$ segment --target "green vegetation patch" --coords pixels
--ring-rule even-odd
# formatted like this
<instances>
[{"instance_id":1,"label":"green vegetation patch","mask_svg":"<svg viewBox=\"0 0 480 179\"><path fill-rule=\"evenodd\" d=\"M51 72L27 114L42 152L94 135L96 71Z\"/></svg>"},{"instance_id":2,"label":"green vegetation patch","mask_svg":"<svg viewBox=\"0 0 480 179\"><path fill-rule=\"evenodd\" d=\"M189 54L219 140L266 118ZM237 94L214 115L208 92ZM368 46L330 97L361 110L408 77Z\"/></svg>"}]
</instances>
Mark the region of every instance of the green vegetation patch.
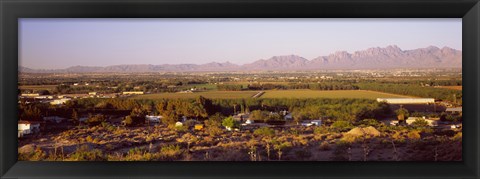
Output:
<instances>
[{"instance_id":1,"label":"green vegetation patch","mask_svg":"<svg viewBox=\"0 0 480 179\"><path fill-rule=\"evenodd\" d=\"M385 93L372 91L358 90L338 90L330 91L308 90L269 90L260 98L350 98L365 99L388 98L396 98L405 97L407 96Z\"/></svg>"}]
</instances>

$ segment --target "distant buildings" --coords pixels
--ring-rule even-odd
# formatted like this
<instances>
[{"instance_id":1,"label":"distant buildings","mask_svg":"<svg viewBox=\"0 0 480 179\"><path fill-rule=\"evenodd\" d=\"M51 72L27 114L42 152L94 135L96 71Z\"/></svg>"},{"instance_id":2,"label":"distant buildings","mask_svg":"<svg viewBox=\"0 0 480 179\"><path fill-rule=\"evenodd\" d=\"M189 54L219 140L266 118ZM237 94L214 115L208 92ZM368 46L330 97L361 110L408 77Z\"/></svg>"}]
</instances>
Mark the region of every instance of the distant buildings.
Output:
<instances>
[{"instance_id":1,"label":"distant buildings","mask_svg":"<svg viewBox=\"0 0 480 179\"><path fill-rule=\"evenodd\" d=\"M456 107L454 108L447 108L445 111L445 112L450 113L462 113L462 107Z\"/></svg>"},{"instance_id":2,"label":"distant buildings","mask_svg":"<svg viewBox=\"0 0 480 179\"><path fill-rule=\"evenodd\" d=\"M65 102L72 100L68 98L63 98L61 99L56 99L50 102L51 105L61 105L67 103Z\"/></svg>"},{"instance_id":3,"label":"distant buildings","mask_svg":"<svg viewBox=\"0 0 480 179\"><path fill-rule=\"evenodd\" d=\"M434 98L377 98L377 101L380 102L385 102L391 104L428 104L436 102Z\"/></svg>"},{"instance_id":4,"label":"distant buildings","mask_svg":"<svg viewBox=\"0 0 480 179\"><path fill-rule=\"evenodd\" d=\"M125 95L142 95L145 93L142 91L126 91L121 94Z\"/></svg>"},{"instance_id":5,"label":"distant buildings","mask_svg":"<svg viewBox=\"0 0 480 179\"><path fill-rule=\"evenodd\" d=\"M23 97L37 97L41 95L38 93L25 93L20 95Z\"/></svg>"}]
</instances>

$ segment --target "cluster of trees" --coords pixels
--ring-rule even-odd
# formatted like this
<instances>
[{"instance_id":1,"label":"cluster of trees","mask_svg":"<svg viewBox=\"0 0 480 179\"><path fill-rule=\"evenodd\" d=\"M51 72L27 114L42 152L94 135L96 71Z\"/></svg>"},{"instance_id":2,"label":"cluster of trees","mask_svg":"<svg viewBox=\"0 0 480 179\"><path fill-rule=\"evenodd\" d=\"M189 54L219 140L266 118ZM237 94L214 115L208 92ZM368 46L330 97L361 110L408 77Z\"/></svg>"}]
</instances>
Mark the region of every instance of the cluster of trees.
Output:
<instances>
[{"instance_id":1,"label":"cluster of trees","mask_svg":"<svg viewBox=\"0 0 480 179\"><path fill-rule=\"evenodd\" d=\"M21 103L19 106L19 116L20 120L38 121L42 120L42 108L38 107L37 106L33 104L29 104Z\"/></svg>"},{"instance_id":2,"label":"cluster of trees","mask_svg":"<svg viewBox=\"0 0 480 179\"><path fill-rule=\"evenodd\" d=\"M217 87L218 90L223 91L239 91L243 90L243 85L235 84L218 84Z\"/></svg>"},{"instance_id":3,"label":"cluster of trees","mask_svg":"<svg viewBox=\"0 0 480 179\"><path fill-rule=\"evenodd\" d=\"M193 100L191 99L165 99L157 102L155 108L158 113L162 114L164 123L169 125L173 124L184 116L188 118L206 119L210 115L208 114L213 114L214 110L211 100L205 98L201 96Z\"/></svg>"},{"instance_id":4,"label":"cluster of trees","mask_svg":"<svg viewBox=\"0 0 480 179\"><path fill-rule=\"evenodd\" d=\"M461 104L462 102L462 91L456 90L439 88L423 87L419 85L406 84L386 83L358 83L359 89L378 91L392 93L406 95L417 96L422 97L439 99L447 101L454 102Z\"/></svg>"},{"instance_id":5,"label":"cluster of trees","mask_svg":"<svg viewBox=\"0 0 480 179\"><path fill-rule=\"evenodd\" d=\"M360 88L352 83L338 82L322 82L320 83L289 83L285 84L275 83L258 83L248 84L244 89L243 85L237 84L220 84L216 86L218 90L230 91L253 90L280 90L301 89L324 90L357 90Z\"/></svg>"},{"instance_id":6,"label":"cluster of trees","mask_svg":"<svg viewBox=\"0 0 480 179\"><path fill-rule=\"evenodd\" d=\"M275 121L282 120L283 118L283 116L278 113L273 113L266 111L259 110L255 110L251 112L250 117L251 119L258 120L263 120L264 122L271 121Z\"/></svg>"},{"instance_id":7,"label":"cluster of trees","mask_svg":"<svg viewBox=\"0 0 480 179\"><path fill-rule=\"evenodd\" d=\"M388 104L384 103L379 103L375 101L371 100L365 100L361 99L355 100L340 100L326 100L322 103L312 103L298 107L293 108L292 114L294 121L299 122L303 120L310 119L316 119L327 118L332 119L336 121L348 121L352 122L360 120L367 118L380 118L393 114Z\"/></svg>"},{"instance_id":8,"label":"cluster of trees","mask_svg":"<svg viewBox=\"0 0 480 179\"><path fill-rule=\"evenodd\" d=\"M311 85L310 89L317 90L358 90L359 88L359 87L353 84L349 83L335 83L330 82L326 83L320 83L313 85Z\"/></svg>"}]
</instances>

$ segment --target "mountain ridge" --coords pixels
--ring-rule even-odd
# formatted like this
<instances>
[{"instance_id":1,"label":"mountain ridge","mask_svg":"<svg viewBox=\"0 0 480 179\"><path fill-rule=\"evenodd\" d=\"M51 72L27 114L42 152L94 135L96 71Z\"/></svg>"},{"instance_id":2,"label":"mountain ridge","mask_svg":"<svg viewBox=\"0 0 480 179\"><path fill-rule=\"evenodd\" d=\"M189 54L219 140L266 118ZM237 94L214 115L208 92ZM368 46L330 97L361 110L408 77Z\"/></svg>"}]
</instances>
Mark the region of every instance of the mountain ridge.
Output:
<instances>
[{"instance_id":1,"label":"mountain ridge","mask_svg":"<svg viewBox=\"0 0 480 179\"><path fill-rule=\"evenodd\" d=\"M103 72L166 72L221 71L278 70L340 70L363 69L382 69L405 68L462 68L462 51L447 47L440 48L435 46L431 46L409 50L403 50L394 44L383 48L375 47L349 53L345 51L337 51L326 56L319 56L310 60L294 54L288 55L274 56L267 59L260 59L250 63L239 65L228 62L213 62L202 64L164 64L160 65L144 64L134 64L112 65L103 67L95 66L82 66L78 65L62 69L36 69L19 66L19 71L25 73L80 73Z\"/></svg>"}]
</instances>

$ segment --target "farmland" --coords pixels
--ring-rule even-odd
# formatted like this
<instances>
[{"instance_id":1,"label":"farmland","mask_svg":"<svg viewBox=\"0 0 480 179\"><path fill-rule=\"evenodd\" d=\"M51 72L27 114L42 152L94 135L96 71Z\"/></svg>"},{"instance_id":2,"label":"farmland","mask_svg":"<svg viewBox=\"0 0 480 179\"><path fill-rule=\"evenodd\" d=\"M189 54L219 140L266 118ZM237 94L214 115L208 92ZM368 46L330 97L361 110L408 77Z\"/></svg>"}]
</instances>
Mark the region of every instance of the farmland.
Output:
<instances>
[{"instance_id":1,"label":"farmland","mask_svg":"<svg viewBox=\"0 0 480 179\"><path fill-rule=\"evenodd\" d=\"M266 90L264 94L259 98L348 98L367 99L386 98L390 98L407 97L402 95L362 90L337 90L331 91L309 90ZM162 93L142 95L131 97L134 99L160 99L164 98L168 99L179 98L195 98L201 96L208 98L227 99L250 98L259 91L204 91L206 92L182 93Z\"/></svg>"},{"instance_id":2,"label":"farmland","mask_svg":"<svg viewBox=\"0 0 480 179\"><path fill-rule=\"evenodd\" d=\"M258 73L246 74L224 73L140 74L67 74L60 76L53 74L43 74L41 80L36 75L24 75L19 82L19 94L39 94L19 96L18 112L19 124L45 121L44 126L35 133L19 134L18 160L35 161L247 161L410 161L414 160L431 161L461 161L461 131L462 113L444 113L448 105L461 108L461 78L451 75L452 80L430 80L437 77L437 72L426 72L416 77L399 77L386 73L386 77L372 77L372 73L360 72L344 72L338 76L336 72L298 73ZM418 97L441 99L436 104L396 105L376 102L376 98L413 98ZM426 120L443 122L434 127ZM415 122L405 122L411 117L420 118ZM123 92L139 92L135 95L123 94ZM438 157L434 157L431 151L437 151ZM54 102L65 100L61 105Z\"/></svg>"},{"instance_id":3,"label":"farmland","mask_svg":"<svg viewBox=\"0 0 480 179\"><path fill-rule=\"evenodd\" d=\"M461 91L462 90L462 86L439 86L435 88L443 88L447 89L460 90Z\"/></svg>"},{"instance_id":4,"label":"farmland","mask_svg":"<svg viewBox=\"0 0 480 179\"><path fill-rule=\"evenodd\" d=\"M215 99L213 98L224 99L246 98L249 98L259 92L253 91L205 91L205 92L183 93L162 93L150 94L135 96L131 98L136 99L162 99L164 98L169 99L184 98L182 99L189 98L195 98L199 96L202 96L206 98L210 98Z\"/></svg>"},{"instance_id":5,"label":"farmland","mask_svg":"<svg viewBox=\"0 0 480 179\"><path fill-rule=\"evenodd\" d=\"M308 90L270 90L260 97L262 98L361 98L365 99L388 98L392 98L405 97L407 96L379 92L362 90L340 90L330 91Z\"/></svg>"}]
</instances>

